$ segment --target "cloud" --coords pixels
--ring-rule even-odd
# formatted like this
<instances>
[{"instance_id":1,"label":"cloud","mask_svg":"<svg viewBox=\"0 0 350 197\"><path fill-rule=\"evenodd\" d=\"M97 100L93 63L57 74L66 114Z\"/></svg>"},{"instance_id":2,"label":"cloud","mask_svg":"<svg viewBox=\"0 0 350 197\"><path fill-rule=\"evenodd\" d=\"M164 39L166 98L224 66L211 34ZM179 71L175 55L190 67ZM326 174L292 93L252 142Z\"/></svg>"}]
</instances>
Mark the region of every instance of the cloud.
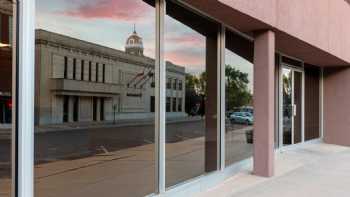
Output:
<instances>
[{"instance_id":1,"label":"cloud","mask_svg":"<svg viewBox=\"0 0 350 197\"><path fill-rule=\"evenodd\" d=\"M116 21L127 21L140 22L148 20L146 13L152 13L153 8L145 3L139 0L90 0L86 1L74 0L75 1L70 1L76 4L69 10L60 11L59 14L84 19L110 19Z\"/></svg>"},{"instance_id":2,"label":"cloud","mask_svg":"<svg viewBox=\"0 0 350 197\"><path fill-rule=\"evenodd\" d=\"M176 50L172 51L167 51L165 54L165 58L167 61L171 61L171 62L180 66L188 67L188 66L192 67L196 67L200 68L205 66L205 54L198 51L199 52L184 50Z\"/></svg>"},{"instance_id":3,"label":"cloud","mask_svg":"<svg viewBox=\"0 0 350 197\"><path fill-rule=\"evenodd\" d=\"M182 47L187 47L191 48L194 46L203 48L205 45L205 41L204 37L198 36L198 34L192 33L188 33L186 34L174 34L167 36L166 37L166 43L174 44L178 45L182 45ZM186 46L183 46L184 45Z\"/></svg>"}]
</instances>

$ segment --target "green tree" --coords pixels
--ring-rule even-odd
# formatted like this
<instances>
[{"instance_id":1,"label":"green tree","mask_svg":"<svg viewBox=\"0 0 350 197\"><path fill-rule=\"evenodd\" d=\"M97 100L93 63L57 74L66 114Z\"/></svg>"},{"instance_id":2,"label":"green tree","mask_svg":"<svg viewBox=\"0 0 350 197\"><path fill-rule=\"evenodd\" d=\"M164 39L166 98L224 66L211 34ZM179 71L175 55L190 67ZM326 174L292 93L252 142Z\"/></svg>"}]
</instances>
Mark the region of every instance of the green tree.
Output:
<instances>
[{"instance_id":1,"label":"green tree","mask_svg":"<svg viewBox=\"0 0 350 197\"><path fill-rule=\"evenodd\" d=\"M248 73L244 73L230 65L226 65L225 67L226 89L226 104L227 109L231 110L235 108L240 107L247 105L250 105L252 101L252 95L248 88L249 81L248 77Z\"/></svg>"},{"instance_id":2,"label":"green tree","mask_svg":"<svg viewBox=\"0 0 350 197\"><path fill-rule=\"evenodd\" d=\"M185 109L186 113L190 114L192 109L196 106L197 103L200 103L200 98L201 100L198 90L199 83L199 79L197 76L187 73L185 79L185 92L186 90L185 99Z\"/></svg>"}]
</instances>

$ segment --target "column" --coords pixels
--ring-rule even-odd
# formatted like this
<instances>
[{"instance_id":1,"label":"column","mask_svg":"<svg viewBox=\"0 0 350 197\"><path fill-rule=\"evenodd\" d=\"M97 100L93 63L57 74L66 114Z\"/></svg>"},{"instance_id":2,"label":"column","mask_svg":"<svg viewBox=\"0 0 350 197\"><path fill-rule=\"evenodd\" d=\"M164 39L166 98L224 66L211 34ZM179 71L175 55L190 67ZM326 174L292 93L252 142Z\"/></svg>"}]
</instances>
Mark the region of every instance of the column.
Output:
<instances>
[{"instance_id":1,"label":"column","mask_svg":"<svg viewBox=\"0 0 350 197\"><path fill-rule=\"evenodd\" d=\"M218 59L217 55L218 53L217 49L218 45L217 36L208 36L206 39L206 69L207 77L205 105L205 120L206 124L205 135L205 171L210 172L216 170L218 166L217 162L218 156L218 130L217 117L218 85L218 79L217 75L218 65Z\"/></svg>"},{"instance_id":2,"label":"column","mask_svg":"<svg viewBox=\"0 0 350 197\"><path fill-rule=\"evenodd\" d=\"M274 92L275 62L275 33L269 30L256 32L254 46L254 94L253 98L254 106L254 174L261 176L268 177L273 176L274 172L274 106L275 96Z\"/></svg>"}]
</instances>

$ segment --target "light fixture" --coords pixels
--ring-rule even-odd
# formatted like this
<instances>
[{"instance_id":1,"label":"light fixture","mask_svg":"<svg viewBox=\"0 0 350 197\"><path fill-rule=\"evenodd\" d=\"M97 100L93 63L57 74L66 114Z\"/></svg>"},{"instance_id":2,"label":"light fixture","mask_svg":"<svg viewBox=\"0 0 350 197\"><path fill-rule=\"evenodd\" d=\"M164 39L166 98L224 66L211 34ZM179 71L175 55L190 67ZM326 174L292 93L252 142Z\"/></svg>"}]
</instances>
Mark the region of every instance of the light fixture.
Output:
<instances>
[{"instance_id":1,"label":"light fixture","mask_svg":"<svg viewBox=\"0 0 350 197\"><path fill-rule=\"evenodd\" d=\"M0 43L0 48L11 47L11 45L9 44Z\"/></svg>"}]
</instances>

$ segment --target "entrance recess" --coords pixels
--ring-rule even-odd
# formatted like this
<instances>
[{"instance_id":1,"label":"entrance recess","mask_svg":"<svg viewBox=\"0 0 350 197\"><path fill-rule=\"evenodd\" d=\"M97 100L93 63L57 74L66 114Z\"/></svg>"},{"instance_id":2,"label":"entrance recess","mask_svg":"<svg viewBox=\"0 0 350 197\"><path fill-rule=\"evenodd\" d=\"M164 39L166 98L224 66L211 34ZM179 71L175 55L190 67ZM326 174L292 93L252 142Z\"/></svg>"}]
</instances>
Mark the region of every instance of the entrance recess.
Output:
<instances>
[{"instance_id":1,"label":"entrance recess","mask_svg":"<svg viewBox=\"0 0 350 197\"><path fill-rule=\"evenodd\" d=\"M281 103L280 108L280 147L299 143L304 141L303 117L304 105L303 84L304 73L302 69L296 68L291 67L283 64L281 71L280 84Z\"/></svg>"}]
</instances>

